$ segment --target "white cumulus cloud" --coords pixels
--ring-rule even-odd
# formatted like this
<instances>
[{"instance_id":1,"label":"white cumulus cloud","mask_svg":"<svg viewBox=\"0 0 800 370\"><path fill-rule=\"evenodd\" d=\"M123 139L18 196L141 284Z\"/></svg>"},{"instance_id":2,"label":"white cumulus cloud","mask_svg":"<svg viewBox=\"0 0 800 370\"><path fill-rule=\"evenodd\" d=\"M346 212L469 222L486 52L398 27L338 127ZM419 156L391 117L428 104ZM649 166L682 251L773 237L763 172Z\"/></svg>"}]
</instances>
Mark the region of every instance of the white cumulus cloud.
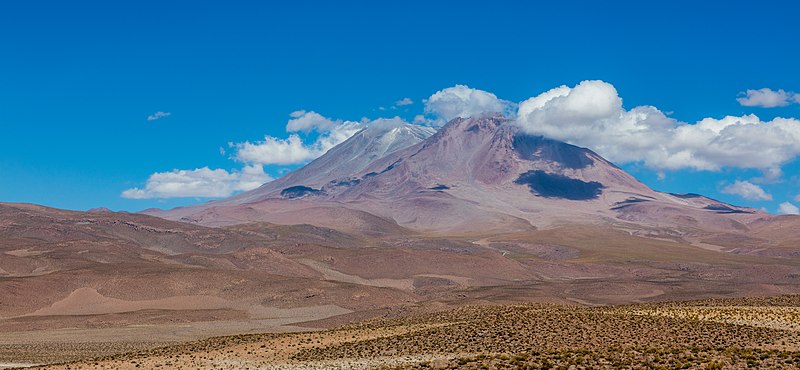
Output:
<instances>
[{"instance_id":1,"label":"white cumulus cloud","mask_svg":"<svg viewBox=\"0 0 800 370\"><path fill-rule=\"evenodd\" d=\"M265 173L260 165L247 165L240 171L229 172L223 169L211 169L207 167L198 168L193 170L175 170L167 172L158 172L151 175L143 188L133 188L123 191L121 196L125 198L138 199L193 197L214 198L227 197L238 191L245 191L254 189L273 179Z\"/></svg>"},{"instance_id":2,"label":"white cumulus cloud","mask_svg":"<svg viewBox=\"0 0 800 370\"><path fill-rule=\"evenodd\" d=\"M169 112L158 111L153 114L148 116L147 119L149 121L153 121L170 116L172 114Z\"/></svg>"},{"instance_id":3,"label":"white cumulus cloud","mask_svg":"<svg viewBox=\"0 0 800 370\"><path fill-rule=\"evenodd\" d=\"M768 108L786 106L793 102L800 102L800 95L780 89L776 91L768 88L763 88L759 89L749 89L744 92L739 93L740 97L736 99L742 106L754 106Z\"/></svg>"},{"instance_id":4,"label":"white cumulus cloud","mask_svg":"<svg viewBox=\"0 0 800 370\"><path fill-rule=\"evenodd\" d=\"M315 145L305 145L298 134L292 134L287 139L282 139L266 135L264 140L251 143L248 141L236 145L237 152L236 157L239 161L249 163L288 165L292 164L305 162L315 158L320 155L319 150Z\"/></svg>"},{"instance_id":5,"label":"white cumulus cloud","mask_svg":"<svg viewBox=\"0 0 800 370\"><path fill-rule=\"evenodd\" d=\"M699 170L718 170L725 167L748 168L760 169L766 173L779 173L781 166L800 155L800 120L787 118L776 118L770 121L763 121L753 114L740 117L729 116L721 119L707 118L693 124L679 121L669 117L654 106L638 106L627 110L613 85L602 81L584 81L573 87L561 86L519 103L517 122L526 132L551 138L590 148L611 161L619 163L641 162L650 167L659 170L671 170L687 168Z\"/></svg>"},{"instance_id":6,"label":"white cumulus cloud","mask_svg":"<svg viewBox=\"0 0 800 370\"><path fill-rule=\"evenodd\" d=\"M574 87L560 86L516 104L499 98L493 93L460 85L442 89L423 101L424 111L412 119L415 124L439 126L457 117L468 117L501 112L527 132L589 148L615 163L641 163L662 175L667 170L687 169L716 171L726 168L756 169L763 172L763 177L745 181L734 181L720 191L753 200L771 200L772 196L754 183L775 183L782 176L782 166L800 157L800 119L779 117L765 122L755 115L706 118L693 123L678 121L653 106L625 107L615 87L603 81L582 81ZM243 169L231 171L203 168L154 173L143 188L128 189L121 194L126 198L219 197L254 188L272 179L263 170L264 165L286 166L306 163L318 157L370 124L392 121L406 123L399 118L353 121L329 118L313 111L299 110L291 113L286 125L286 134L279 137L267 135L262 140L228 144L234 159L242 163ZM742 105L767 107L784 106L794 101L800 103L800 95L789 91L765 89L744 91L738 99ZM409 97L395 102L392 108L414 104ZM148 120L156 120L172 114L160 111L148 116Z\"/></svg>"},{"instance_id":7,"label":"white cumulus cloud","mask_svg":"<svg viewBox=\"0 0 800 370\"><path fill-rule=\"evenodd\" d=\"M315 129L319 134L312 142L306 143L299 134L291 134L288 138L283 139L267 135L263 141L252 142L248 141L233 145L236 149L236 159L245 163L253 163L263 165L288 165L305 163L319 157L333 147L344 141L363 128L366 122L361 122L334 120L324 117L314 112L297 111L292 113L292 118L287 125L287 131L291 132L295 131L308 132Z\"/></svg>"},{"instance_id":8,"label":"white cumulus cloud","mask_svg":"<svg viewBox=\"0 0 800 370\"><path fill-rule=\"evenodd\" d=\"M442 125L457 117L463 117L465 118L487 113L508 113L510 109L514 106L513 103L497 98L497 96L489 92L471 88L465 85L458 85L438 91L426 100L424 112L435 117L430 123L437 126Z\"/></svg>"},{"instance_id":9,"label":"white cumulus cloud","mask_svg":"<svg viewBox=\"0 0 800 370\"><path fill-rule=\"evenodd\" d=\"M783 214L787 214L796 215L800 214L800 208L797 206L789 202L784 202L780 204L778 209L778 213Z\"/></svg>"},{"instance_id":10,"label":"white cumulus cloud","mask_svg":"<svg viewBox=\"0 0 800 370\"><path fill-rule=\"evenodd\" d=\"M749 200L771 200L773 199L772 195L768 193L759 186L748 181L744 181L736 180L735 182L724 187L721 191L722 193L736 195Z\"/></svg>"},{"instance_id":11,"label":"white cumulus cloud","mask_svg":"<svg viewBox=\"0 0 800 370\"><path fill-rule=\"evenodd\" d=\"M324 132L329 132L342 122L334 121L319 114L313 111L307 112L303 110L299 110L291 113L290 115L291 119L287 122L286 131L291 132L302 132L307 133L311 131Z\"/></svg>"},{"instance_id":12,"label":"white cumulus cloud","mask_svg":"<svg viewBox=\"0 0 800 370\"><path fill-rule=\"evenodd\" d=\"M232 145L236 150L235 158L241 162L262 165L292 165L306 163L322 155L335 146L343 142L367 126L379 124L403 124L407 123L398 117L384 119L352 121L334 120L324 117L313 112L298 111L291 114L293 119L287 125L287 131L301 131L301 134L293 133L284 139L267 135L262 141L237 143ZM313 122L329 122L334 124L317 125L305 124L301 125L297 124L297 120L307 117L313 113ZM319 134L311 140L303 134L303 128L312 127Z\"/></svg>"},{"instance_id":13,"label":"white cumulus cloud","mask_svg":"<svg viewBox=\"0 0 800 370\"><path fill-rule=\"evenodd\" d=\"M122 192L121 197L132 199L191 197L216 198L229 196L237 192L251 190L274 179L264 172L264 165L277 165L282 166L300 164L313 160L369 125L380 125L388 128L407 123L398 117L356 121L331 120L314 112L296 111L291 114L286 131L291 132L286 139L266 135L263 141L237 143L229 142L228 146L235 151L234 158L245 165L242 169L229 172L223 169L198 168L193 170L175 170L167 172L158 172L151 175L143 188L131 188ZM277 173L284 173L286 168L278 168ZM309 140L310 131L316 132ZM220 148L221 155L226 152L224 148Z\"/></svg>"}]
</instances>

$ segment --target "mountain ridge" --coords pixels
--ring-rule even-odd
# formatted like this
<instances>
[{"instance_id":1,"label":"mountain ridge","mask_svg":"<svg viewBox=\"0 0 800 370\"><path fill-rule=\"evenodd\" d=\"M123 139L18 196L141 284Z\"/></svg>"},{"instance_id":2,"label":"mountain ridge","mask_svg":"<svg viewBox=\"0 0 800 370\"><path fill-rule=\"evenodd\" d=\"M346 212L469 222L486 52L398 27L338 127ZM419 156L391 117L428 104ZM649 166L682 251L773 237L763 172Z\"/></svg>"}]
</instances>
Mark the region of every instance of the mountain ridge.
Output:
<instances>
[{"instance_id":1,"label":"mountain ridge","mask_svg":"<svg viewBox=\"0 0 800 370\"><path fill-rule=\"evenodd\" d=\"M525 134L509 120L499 115L487 115L471 118L456 118L434 133L430 130L414 132L414 125L401 125L383 131L367 128L307 165L259 188L227 199L193 207L147 213L166 218L209 225L227 225L257 221L310 223L322 226L347 227L325 216L334 209L353 214L366 212L386 222L417 231L447 234L485 230L491 233L515 232L551 226L564 222L594 224L632 223L644 227L681 227L725 231L731 228L747 228L746 224L769 215L757 210L730 205L704 197L685 197L654 191L620 168L589 149L542 137ZM367 150L382 136L366 134L388 132L398 128L406 129L406 138L402 143L379 146L394 149L381 151Z\"/></svg>"},{"instance_id":2,"label":"mountain ridge","mask_svg":"<svg viewBox=\"0 0 800 370\"><path fill-rule=\"evenodd\" d=\"M381 159L350 157L352 167L334 167L349 145L367 152L369 142L354 139L328 152L311 166L244 194L198 206L147 212L173 219L101 210L90 212L67 211L27 204L0 203L0 331L11 339L33 334L48 339L55 333L68 344L99 336L120 327L118 340L148 342L161 338L182 342L213 335L292 330L300 326L330 327L363 319L459 306L541 301L586 305L600 305L695 298L800 293L800 251L800 216L774 216L693 194L679 195L656 192L590 150L554 140L522 134L500 116L455 120L436 134L407 135L404 144L372 146Z\"/></svg>"}]
</instances>

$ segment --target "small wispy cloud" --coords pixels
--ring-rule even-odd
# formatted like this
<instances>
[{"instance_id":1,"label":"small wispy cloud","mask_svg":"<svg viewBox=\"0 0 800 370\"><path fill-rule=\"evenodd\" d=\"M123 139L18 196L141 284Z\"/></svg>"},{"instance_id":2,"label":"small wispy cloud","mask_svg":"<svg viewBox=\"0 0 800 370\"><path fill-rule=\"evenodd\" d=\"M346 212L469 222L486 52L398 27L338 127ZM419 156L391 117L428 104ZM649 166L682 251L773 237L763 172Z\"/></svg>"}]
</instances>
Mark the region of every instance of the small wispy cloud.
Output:
<instances>
[{"instance_id":1,"label":"small wispy cloud","mask_svg":"<svg viewBox=\"0 0 800 370\"><path fill-rule=\"evenodd\" d=\"M790 91L786 91L782 89L777 90L773 90L769 88L764 88L760 89L749 89L744 92L740 92L737 100L742 106L770 108L786 106L793 103L800 103L800 94L795 93Z\"/></svg>"},{"instance_id":2,"label":"small wispy cloud","mask_svg":"<svg viewBox=\"0 0 800 370\"><path fill-rule=\"evenodd\" d=\"M398 106L404 106L411 105L414 103L410 98L406 97L402 99L395 102L395 105Z\"/></svg>"},{"instance_id":3,"label":"small wispy cloud","mask_svg":"<svg viewBox=\"0 0 800 370\"><path fill-rule=\"evenodd\" d=\"M722 193L736 195L749 200L762 200L767 201L773 199L772 195L766 192L759 186L749 182L750 181L743 181L737 180L732 184L728 185L721 190Z\"/></svg>"},{"instance_id":4,"label":"small wispy cloud","mask_svg":"<svg viewBox=\"0 0 800 370\"><path fill-rule=\"evenodd\" d=\"M148 116L147 119L149 121L153 121L170 116L171 112L158 111L153 114Z\"/></svg>"}]
</instances>

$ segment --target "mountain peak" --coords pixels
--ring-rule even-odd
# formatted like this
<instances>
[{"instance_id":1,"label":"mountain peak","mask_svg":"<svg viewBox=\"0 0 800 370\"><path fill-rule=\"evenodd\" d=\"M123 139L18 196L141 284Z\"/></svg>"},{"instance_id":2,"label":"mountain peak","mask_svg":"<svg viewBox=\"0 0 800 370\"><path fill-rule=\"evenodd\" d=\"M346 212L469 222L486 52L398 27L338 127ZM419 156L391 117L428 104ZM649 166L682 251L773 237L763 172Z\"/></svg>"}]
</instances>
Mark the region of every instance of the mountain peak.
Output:
<instances>
[{"instance_id":1,"label":"mountain peak","mask_svg":"<svg viewBox=\"0 0 800 370\"><path fill-rule=\"evenodd\" d=\"M325 195L324 187L338 186L357 183L361 180L352 177L372 163L386 156L421 142L436 133L434 128L406 123L399 119L378 119L310 163L254 190L221 201L213 202L215 206L231 204L242 204L272 198L282 198L299 199L311 195Z\"/></svg>"},{"instance_id":2,"label":"mountain peak","mask_svg":"<svg viewBox=\"0 0 800 370\"><path fill-rule=\"evenodd\" d=\"M645 223L728 225L731 221L719 217L752 215L715 205L702 204L652 190L621 169L590 150L559 141L527 134L509 120L499 115L487 115L471 118L456 118L434 133L432 128L408 124L398 120L383 120L367 127L307 165L253 191L194 209L185 209L161 215L174 218L187 216L199 222L213 223L221 217L234 222L253 220L276 222L289 219L324 224L326 220L308 220L306 215L324 209L358 211L413 229L451 232L487 228L506 231L542 227L560 222L606 222L610 220ZM192 217L203 212L202 217Z\"/></svg>"},{"instance_id":3,"label":"mountain peak","mask_svg":"<svg viewBox=\"0 0 800 370\"><path fill-rule=\"evenodd\" d=\"M426 126L411 124L396 118L390 119L378 119L372 122L359 132L360 134L372 137L379 137L388 134L404 134L413 135L423 139L425 139L437 131L434 128Z\"/></svg>"},{"instance_id":4,"label":"mountain peak","mask_svg":"<svg viewBox=\"0 0 800 370\"><path fill-rule=\"evenodd\" d=\"M424 140L433 135L436 131L434 128L407 123L398 119L379 119L369 125L351 137L348 141L368 141L357 145L360 149L362 146L366 154L373 159L379 158L398 150L412 145ZM349 146L344 143L343 147Z\"/></svg>"}]
</instances>

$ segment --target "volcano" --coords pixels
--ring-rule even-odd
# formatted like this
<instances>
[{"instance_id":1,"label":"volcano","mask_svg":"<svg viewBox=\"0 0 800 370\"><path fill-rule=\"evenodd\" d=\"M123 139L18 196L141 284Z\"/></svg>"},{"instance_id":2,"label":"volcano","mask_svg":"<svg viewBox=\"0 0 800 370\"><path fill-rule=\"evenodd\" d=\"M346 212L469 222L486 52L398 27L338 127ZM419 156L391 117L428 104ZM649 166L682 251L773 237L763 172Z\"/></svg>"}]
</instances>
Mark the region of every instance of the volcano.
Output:
<instances>
[{"instance_id":1,"label":"volcano","mask_svg":"<svg viewBox=\"0 0 800 370\"><path fill-rule=\"evenodd\" d=\"M693 298L800 293L800 216L773 216L757 210L730 205L696 194L672 194L655 191L589 149L526 133L506 118L492 115L451 121L439 130L391 121L371 125L303 167L254 190L196 206L131 214L98 209L88 212L67 211L26 204L0 204L0 332L8 338L57 337L67 343L108 336L107 328L126 327L114 335L117 342L150 348L162 345L161 341L185 341L216 335L295 330L297 325L327 328L353 321L456 306L539 301L598 305Z\"/></svg>"},{"instance_id":2,"label":"volcano","mask_svg":"<svg viewBox=\"0 0 800 370\"><path fill-rule=\"evenodd\" d=\"M653 190L593 151L566 143L527 134L503 116L488 115L479 117L454 119L436 132L430 128L408 124L376 125L368 127L305 166L257 189L226 199L197 206L147 212L160 217L211 226L231 225L259 221L283 224L305 223L339 229L379 234L402 228L418 232L446 235L508 233L550 228L565 224L607 225L637 234L666 236L697 242L697 236L708 232L735 233L748 231L747 225L772 216L758 210L726 204L700 195L663 193Z\"/></svg>"}]
</instances>

